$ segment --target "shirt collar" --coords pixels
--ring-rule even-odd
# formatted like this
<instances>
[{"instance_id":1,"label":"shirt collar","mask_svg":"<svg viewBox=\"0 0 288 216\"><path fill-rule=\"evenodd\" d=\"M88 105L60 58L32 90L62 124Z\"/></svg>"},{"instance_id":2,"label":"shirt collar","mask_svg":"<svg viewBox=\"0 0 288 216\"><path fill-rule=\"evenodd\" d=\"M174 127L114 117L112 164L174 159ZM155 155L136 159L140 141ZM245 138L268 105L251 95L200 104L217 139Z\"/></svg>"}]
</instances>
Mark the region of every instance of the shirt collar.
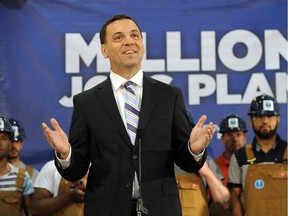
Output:
<instances>
[{"instance_id":1,"label":"shirt collar","mask_svg":"<svg viewBox=\"0 0 288 216\"><path fill-rule=\"evenodd\" d=\"M256 150L258 153L261 149L260 145L257 143L256 144ZM277 148L277 143L274 143L274 144L271 149L274 150L275 150L276 146Z\"/></svg>"},{"instance_id":2,"label":"shirt collar","mask_svg":"<svg viewBox=\"0 0 288 216\"><path fill-rule=\"evenodd\" d=\"M128 81L124 78L120 76L112 71L111 70L110 77L112 85L113 91L117 91L124 83ZM142 87L143 85L143 72L141 68L130 80L131 81L137 85L137 86Z\"/></svg>"}]
</instances>

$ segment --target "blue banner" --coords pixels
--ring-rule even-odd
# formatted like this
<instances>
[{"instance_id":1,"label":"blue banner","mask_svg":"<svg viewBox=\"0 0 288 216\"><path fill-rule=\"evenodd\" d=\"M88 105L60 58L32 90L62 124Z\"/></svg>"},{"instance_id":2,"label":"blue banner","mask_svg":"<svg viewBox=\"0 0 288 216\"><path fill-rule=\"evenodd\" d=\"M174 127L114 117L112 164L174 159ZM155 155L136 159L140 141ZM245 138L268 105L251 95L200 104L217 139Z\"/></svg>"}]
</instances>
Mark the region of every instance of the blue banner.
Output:
<instances>
[{"instance_id":1,"label":"blue banner","mask_svg":"<svg viewBox=\"0 0 288 216\"><path fill-rule=\"evenodd\" d=\"M137 20L143 31L145 50L143 69L146 74L182 89L186 105L196 121L203 114L208 115L208 120L218 124L226 114L237 113L243 117L248 126L247 141L252 142L253 131L249 125L249 105L253 97L265 93L275 96L280 105L282 121L278 128L279 135L287 140L287 63L288 59L287 26L287 0L243 1L210 1L171 0L161 1L157 0L135 1L125 0L121 1L111 0L100 1L80 0L54 0L46 1L29 0L20 7L10 7L0 2L0 115L9 118L14 118L21 121L25 128L27 137L22 154L22 160L40 169L43 164L52 158L54 153L46 141L42 131L41 122L48 122L52 116L58 120L64 131L68 133L73 106L72 99L74 95L92 87L106 78L110 74L109 62L102 57L98 33L103 23L111 16L120 13L128 14ZM208 149L210 156L215 157L225 150L220 140L220 135L216 133Z\"/></svg>"}]
</instances>

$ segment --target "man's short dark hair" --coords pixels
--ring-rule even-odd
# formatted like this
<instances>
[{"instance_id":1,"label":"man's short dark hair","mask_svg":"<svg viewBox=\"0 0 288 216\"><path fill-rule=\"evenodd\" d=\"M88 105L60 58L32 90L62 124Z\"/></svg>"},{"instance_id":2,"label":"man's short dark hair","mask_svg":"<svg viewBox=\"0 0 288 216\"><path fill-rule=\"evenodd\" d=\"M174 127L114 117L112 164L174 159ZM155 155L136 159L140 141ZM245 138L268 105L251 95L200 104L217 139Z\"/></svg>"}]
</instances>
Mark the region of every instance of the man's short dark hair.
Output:
<instances>
[{"instance_id":1,"label":"man's short dark hair","mask_svg":"<svg viewBox=\"0 0 288 216\"><path fill-rule=\"evenodd\" d=\"M139 30L142 36L142 32L140 27L136 21L129 16L124 14L118 14L113 16L105 22L101 29L100 34L100 40L101 44L104 44L106 41L106 30L108 25L118 20L127 19L131 20L135 23Z\"/></svg>"}]
</instances>

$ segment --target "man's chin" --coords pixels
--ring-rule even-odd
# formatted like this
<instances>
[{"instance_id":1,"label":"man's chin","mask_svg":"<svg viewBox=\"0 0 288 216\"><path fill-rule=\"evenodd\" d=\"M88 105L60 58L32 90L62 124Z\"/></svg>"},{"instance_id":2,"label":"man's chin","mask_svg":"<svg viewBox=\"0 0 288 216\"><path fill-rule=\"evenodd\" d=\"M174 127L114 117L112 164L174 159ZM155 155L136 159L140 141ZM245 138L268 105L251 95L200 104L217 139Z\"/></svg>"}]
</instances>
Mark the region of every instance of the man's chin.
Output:
<instances>
[{"instance_id":1,"label":"man's chin","mask_svg":"<svg viewBox=\"0 0 288 216\"><path fill-rule=\"evenodd\" d=\"M19 156L17 155L9 155L8 158L9 160L14 159L15 159Z\"/></svg>"}]
</instances>

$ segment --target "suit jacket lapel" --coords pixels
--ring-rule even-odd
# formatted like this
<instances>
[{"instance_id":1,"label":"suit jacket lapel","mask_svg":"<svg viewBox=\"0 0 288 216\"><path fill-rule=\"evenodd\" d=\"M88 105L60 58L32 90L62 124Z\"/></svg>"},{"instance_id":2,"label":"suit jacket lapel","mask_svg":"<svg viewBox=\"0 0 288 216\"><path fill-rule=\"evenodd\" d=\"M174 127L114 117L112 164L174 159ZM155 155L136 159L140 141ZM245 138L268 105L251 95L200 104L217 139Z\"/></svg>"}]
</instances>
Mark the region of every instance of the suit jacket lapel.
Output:
<instances>
[{"instance_id":1,"label":"suit jacket lapel","mask_svg":"<svg viewBox=\"0 0 288 216\"><path fill-rule=\"evenodd\" d=\"M117 106L112 88L111 81L109 77L104 81L104 82L98 85L97 96L102 104L106 112L107 112L122 138L126 141L124 142L130 147L128 148L133 148L133 145L132 145L129 137L125 127Z\"/></svg>"},{"instance_id":2,"label":"suit jacket lapel","mask_svg":"<svg viewBox=\"0 0 288 216\"><path fill-rule=\"evenodd\" d=\"M140 117L138 125L138 128L143 130L145 134L145 129L149 119L152 113L156 100L158 97L159 93L159 89L156 81L144 75L143 82L143 92L141 108L140 113Z\"/></svg>"}]
</instances>

